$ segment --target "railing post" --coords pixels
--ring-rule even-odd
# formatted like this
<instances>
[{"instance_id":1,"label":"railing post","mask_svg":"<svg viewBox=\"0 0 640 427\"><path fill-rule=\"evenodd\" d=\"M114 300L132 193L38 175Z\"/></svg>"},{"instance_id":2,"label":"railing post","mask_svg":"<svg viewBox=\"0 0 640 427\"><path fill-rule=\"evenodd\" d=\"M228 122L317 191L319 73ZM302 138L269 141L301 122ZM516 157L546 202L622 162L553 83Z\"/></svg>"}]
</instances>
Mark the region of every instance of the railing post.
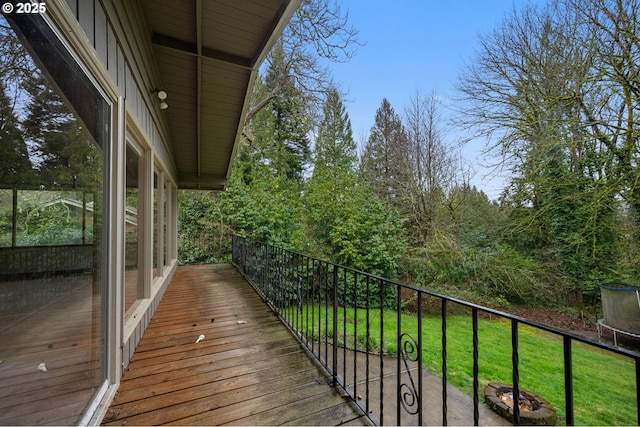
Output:
<instances>
[{"instance_id":1,"label":"railing post","mask_svg":"<svg viewBox=\"0 0 640 427\"><path fill-rule=\"evenodd\" d=\"M520 425L519 395L520 393L519 386L519 362L518 339L518 321L513 318L511 322L512 328L512 371L513 391L512 395L513 401L513 420L514 425Z\"/></svg>"},{"instance_id":2,"label":"railing post","mask_svg":"<svg viewBox=\"0 0 640 427\"><path fill-rule=\"evenodd\" d=\"M571 339L566 336L563 338L564 346L564 364L565 386L565 395L566 417L566 426L573 426L575 422L574 420L573 393L573 384L572 361L572 346Z\"/></svg>"},{"instance_id":3,"label":"railing post","mask_svg":"<svg viewBox=\"0 0 640 427\"><path fill-rule=\"evenodd\" d=\"M338 288L337 284L338 280L338 267L334 263L333 268L333 329L332 352L332 365L333 383L334 387L338 385L337 375L338 367L338 344L337 346L338 338Z\"/></svg>"}]
</instances>

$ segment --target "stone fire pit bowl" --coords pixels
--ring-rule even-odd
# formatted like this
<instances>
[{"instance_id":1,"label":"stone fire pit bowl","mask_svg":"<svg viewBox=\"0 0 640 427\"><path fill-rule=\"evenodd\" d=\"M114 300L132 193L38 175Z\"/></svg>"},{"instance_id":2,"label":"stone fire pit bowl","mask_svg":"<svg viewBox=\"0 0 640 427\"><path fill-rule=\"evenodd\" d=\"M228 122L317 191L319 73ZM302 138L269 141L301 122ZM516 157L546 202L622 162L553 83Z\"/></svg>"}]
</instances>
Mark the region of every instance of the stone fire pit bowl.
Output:
<instances>
[{"instance_id":1,"label":"stone fire pit bowl","mask_svg":"<svg viewBox=\"0 0 640 427\"><path fill-rule=\"evenodd\" d=\"M520 387L519 392L520 424L525 425L555 425L557 418L556 412L552 405L545 399ZM512 423L514 422L513 417L513 389L512 385L497 383L491 383L486 386L484 391L485 399L485 403L495 412Z\"/></svg>"}]
</instances>

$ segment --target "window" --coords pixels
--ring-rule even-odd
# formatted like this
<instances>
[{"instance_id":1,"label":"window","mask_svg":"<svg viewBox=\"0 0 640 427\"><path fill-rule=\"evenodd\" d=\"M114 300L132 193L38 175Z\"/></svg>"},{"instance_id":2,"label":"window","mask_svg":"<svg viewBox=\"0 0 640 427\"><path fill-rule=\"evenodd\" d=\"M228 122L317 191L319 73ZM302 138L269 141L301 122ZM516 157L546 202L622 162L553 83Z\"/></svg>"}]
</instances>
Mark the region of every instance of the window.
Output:
<instances>
[{"instance_id":1,"label":"window","mask_svg":"<svg viewBox=\"0 0 640 427\"><path fill-rule=\"evenodd\" d=\"M105 334L108 245L108 199L109 181L107 172L111 107L41 16L13 14L7 17L0 15L0 198L0 265L0 361L0 385L6 395L17 398L9 411L0 411L0 424L75 424L81 421L87 407L106 380L106 345ZM33 381L33 375L38 372L47 376L46 381Z\"/></svg>"}]
</instances>

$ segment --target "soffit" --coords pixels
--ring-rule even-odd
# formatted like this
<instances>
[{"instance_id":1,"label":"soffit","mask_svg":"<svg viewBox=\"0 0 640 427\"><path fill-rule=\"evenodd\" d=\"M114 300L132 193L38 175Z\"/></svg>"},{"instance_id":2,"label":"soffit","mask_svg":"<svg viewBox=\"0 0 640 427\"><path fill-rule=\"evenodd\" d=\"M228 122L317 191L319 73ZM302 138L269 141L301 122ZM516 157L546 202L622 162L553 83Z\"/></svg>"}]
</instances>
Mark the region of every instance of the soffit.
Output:
<instances>
[{"instance_id":1,"label":"soffit","mask_svg":"<svg viewBox=\"0 0 640 427\"><path fill-rule=\"evenodd\" d=\"M178 187L222 190L226 184L247 107L248 97L259 64L299 4L299 0L141 0L146 23L150 28L154 52L162 82L159 88L167 92L169 109L163 111L168 119L173 152L178 175Z\"/></svg>"}]
</instances>

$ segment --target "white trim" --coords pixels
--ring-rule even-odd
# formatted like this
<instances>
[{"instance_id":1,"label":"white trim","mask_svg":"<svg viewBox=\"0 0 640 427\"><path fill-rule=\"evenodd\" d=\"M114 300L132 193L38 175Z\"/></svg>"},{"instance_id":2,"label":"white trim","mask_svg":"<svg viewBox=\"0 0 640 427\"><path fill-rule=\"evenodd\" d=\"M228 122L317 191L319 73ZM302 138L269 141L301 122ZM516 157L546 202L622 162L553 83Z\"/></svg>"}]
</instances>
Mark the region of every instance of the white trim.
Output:
<instances>
[{"instance_id":1,"label":"white trim","mask_svg":"<svg viewBox=\"0 0 640 427\"><path fill-rule=\"evenodd\" d=\"M78 424L80 426L85 426L90 425L91 421L94 417L95 412L103 401L105 396L106 395L110 385L108 380L105 380L99 389L94 395L93 399L85 412L85 414Z\"/></svg>"},{"instance_id":2,"label":"white trim","mask_svg":"<svg viewBox=\"0 0 640 427\"><path fill-rule=\"evenodd\" d=\"M93 416L89 419L85 425L92 426L97 426L101 425L102 421L108 410L114 398L117 393L118 388L118 384L110 384L104 392L99 402L96 398L97 404L93 411ZM89 414L88 410L86 414Z\"/></svg>"}]
</instances>

